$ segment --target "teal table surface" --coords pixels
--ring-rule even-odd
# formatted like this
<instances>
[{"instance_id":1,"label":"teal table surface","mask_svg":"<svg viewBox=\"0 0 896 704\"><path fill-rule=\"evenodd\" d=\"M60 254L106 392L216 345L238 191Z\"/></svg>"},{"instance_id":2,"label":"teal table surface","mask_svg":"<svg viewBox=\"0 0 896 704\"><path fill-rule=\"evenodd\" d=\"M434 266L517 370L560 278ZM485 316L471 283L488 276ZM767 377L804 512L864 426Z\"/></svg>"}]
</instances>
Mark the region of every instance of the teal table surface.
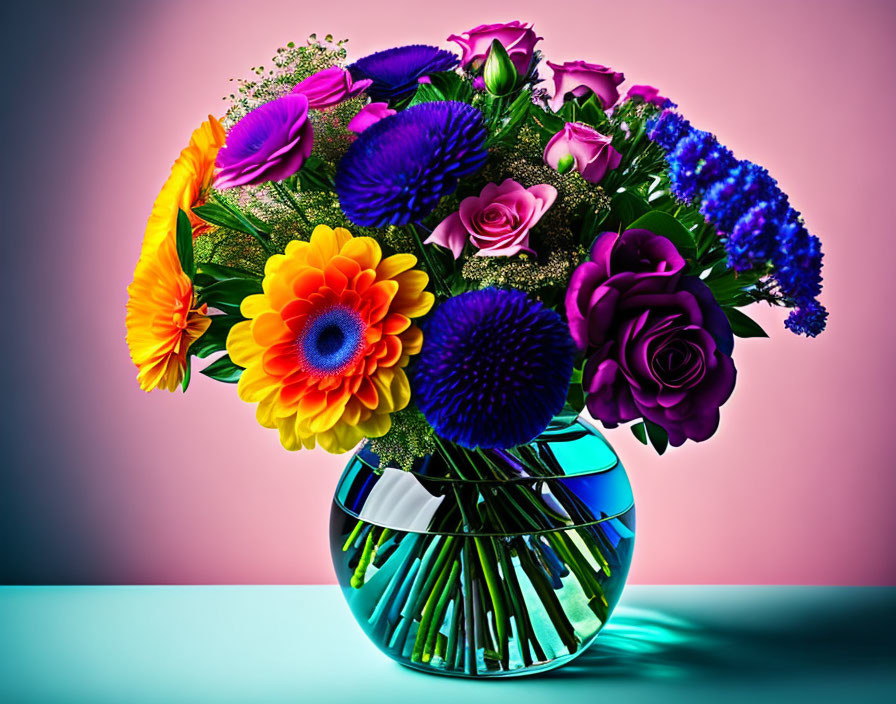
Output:
<instances>
[{"instance_id":1,"label":"teal table surface","mask_svg":"<svg viewBox=\"0 0 896 704\"><path fill-rule=\"evenodd\" d=\"M0 587L0 702L73 702L137 704L147 702L307 702L367 704L412 702L426 704L619 702L861 702L896 701L896 588L657 586L631 586L605 629L590 649L565 668L529 678L477 681L432 676L403 668L379 653L356 626L336 586L126 586L118 587Z\"/></svg>"}]
</instances>

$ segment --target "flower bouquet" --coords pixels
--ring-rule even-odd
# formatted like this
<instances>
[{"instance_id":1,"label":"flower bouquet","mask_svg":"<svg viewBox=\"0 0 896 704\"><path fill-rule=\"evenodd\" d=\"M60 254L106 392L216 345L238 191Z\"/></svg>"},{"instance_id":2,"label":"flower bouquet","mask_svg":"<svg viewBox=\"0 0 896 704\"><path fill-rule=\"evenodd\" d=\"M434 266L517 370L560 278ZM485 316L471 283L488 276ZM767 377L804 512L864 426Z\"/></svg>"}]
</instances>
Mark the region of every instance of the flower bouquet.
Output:
<instances>
[{"instance_id":1,"label":"flower bouquet","mask_svg":"<svg viewBox=\"0 0 896 704\"><path fill-rule=\"evenodd\" d=\"M634 536L633 500L623 467L600 433L579 415L585 410L607 429L628 423L638 439L659 451L712 437L735 383L734 338L766 335L742 309L760 301L792 309L784 326L811 337L823 331L827 314L818 302L822 253L818 242L765 168L736 157L711 134L693 127L654 87L633 84L621 95L624 74L587 61L543 62L531 24L482 25L449 39L460 52L420 44L387 49L348 63L344 42L316 38L278 50L273 67L237 84L222 121L210 116L192 135L153 206L127 303L127 341L143 390L188 388L196 360L216 357L199 371L210 379L237 384L237 393L289 451L318 446L336 454L356 449L337 490L332 513L332 549L337 576L357 621L380 648L401 663L432 672L477 676L520 674L556 667L583 651L607 620L625 583Z\"/></svg>"}]
</instances>

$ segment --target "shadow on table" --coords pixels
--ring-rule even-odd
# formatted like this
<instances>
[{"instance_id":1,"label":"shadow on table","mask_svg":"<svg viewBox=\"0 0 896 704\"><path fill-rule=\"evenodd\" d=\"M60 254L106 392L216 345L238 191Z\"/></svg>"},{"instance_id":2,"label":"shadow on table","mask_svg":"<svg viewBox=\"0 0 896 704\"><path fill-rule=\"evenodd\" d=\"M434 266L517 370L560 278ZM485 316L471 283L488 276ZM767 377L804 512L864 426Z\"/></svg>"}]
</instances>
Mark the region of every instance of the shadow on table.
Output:
<instances>
[{"instance_id":1,"label":"shadow on table","mask_svg":"<svg viewBox=\"0 0 896 704\"><path fill-rule=\"evenodd\" d=\"M866 598L835 600L809 597L770 608L768 603L759 603L751 614L748 603L732 624L702 616L714 612L711 603L697 608L692 604L677 611L620 607L591 647L567 666L544 674L548 678L569 678L673 680L679 679L778 680L792 676L838 671L859 672L892 668L896 660L893 635L896 624L896 596L877 592Z\"/></svg>"}]
</instances>

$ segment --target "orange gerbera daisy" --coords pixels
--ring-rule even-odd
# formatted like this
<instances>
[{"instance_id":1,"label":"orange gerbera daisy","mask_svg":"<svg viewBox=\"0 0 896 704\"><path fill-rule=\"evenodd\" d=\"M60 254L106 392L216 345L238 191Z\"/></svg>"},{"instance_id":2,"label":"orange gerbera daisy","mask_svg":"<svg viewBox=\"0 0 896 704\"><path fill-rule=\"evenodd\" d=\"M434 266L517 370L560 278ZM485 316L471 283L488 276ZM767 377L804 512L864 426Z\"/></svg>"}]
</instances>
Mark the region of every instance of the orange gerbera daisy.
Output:
<instances>
[{"instance_id":1,"label":"orange gerbera daisy","mask_svg":"<svg viewBox=\"0 0 896 704\"><path fill-rule=\"evenodd\" d=\"M129 298L126 317L127 341L133 361L139 370L137 378L141 388L146 391L161 388L174 391L184 378L188 348L209 328L211 321L206 315L206 305L196 308L192 283L183 271L178 257L174 238L166 238L151 252L144 252L137 264L133 282L128 288Z\"/></svg>"},{"instance_id":2,"label":"orange gerbera daisy","mask_svg":"<svg viewBox=\"0 0 896 704\"><path fill-rule=\"evenodd\" d=\"M204 203L213 179L216 157L225 140L225 130L217 119L210 115L207 120L193 132L188 146L183 149L172 167L171 172L153 206L144 237L143 249L152 248L175 231L178 209L184 210L192 221L194 238L207 228L206 224L192 213L192 208Z\"/></svg>"},{"instance_id":3,"label":"orange gerbera daisy","mask_svg":"<svg viewBox=\"0 0 896 704\"><path fill-rule=\"evenodd\" d=\"M182 209L190 216L194 237L205 225L193 215L191 209L204 201L213 177L215 159L225 137L223 126L211 115L208 120L192 133L190 142L175 161L170 175L155 201L147 226L133 282L128 288L129 297L126 316L127 340L132 359L138 368L138 382L145 391L162 388L174 391L185 374L187 349L208 328L210 321L204 317L205 307L195 308L192 284L183 271L176 253L176 227L178 210Z\"/></svg>"},{"instance_id":4,"label":"orange gerbera daisy","mask_svg":"<svg viewBox=\"0 0 896 704\"><path fill-rule=\"evenodd\" d=\"M353 237L347 229L317 226L309 242L291 241L282 255L273 255L266 264L263 293L246 297L241 306L242 314L250 320L233 325L226 343L232 361L245 368L237 387L241 400L258 404L257 417L262 427L279 428L281 444L290 451L318 444L332 453L350 451L362 438L383 436L391 426L390 413L406 407L411 393L404 369L410 356L421 351L423 332L410 321L430 311L435 297L425 290L428 274L413 268L418 260L411 254L399 254L383 259L380 247L371 237Z\"/></svg>"}]
</instances>

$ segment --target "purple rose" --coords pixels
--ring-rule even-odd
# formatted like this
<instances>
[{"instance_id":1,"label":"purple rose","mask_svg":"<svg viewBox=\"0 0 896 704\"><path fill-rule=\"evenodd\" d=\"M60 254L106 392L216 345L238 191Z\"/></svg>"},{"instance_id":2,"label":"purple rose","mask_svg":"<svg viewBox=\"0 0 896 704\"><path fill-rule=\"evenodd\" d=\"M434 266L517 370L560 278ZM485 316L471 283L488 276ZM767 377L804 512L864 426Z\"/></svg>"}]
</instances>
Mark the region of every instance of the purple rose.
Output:
<instances>
[{"instance_id":1,"label":"purple rose","mask_svg":"<svg viewBox=\"0 0 896 704\"><path fill-rule=\"evenodd\" d=\"M566 123L563 129L552 137L546 146L543 156L545 163L557 170L564 159L572 158L574 166L586 181L597 183L603 178L607 171L617 168L621 161L621 155L611 144L611 139L601 134L591 127L580 123Z\"/></svg>"},{"instance_id":2,"label":"purple rose","mask_svg":"<svg viewBox=\"0 0 896 704\"><path fill-rule=\"evenodd\" d=\"M462 34L449 36L448 40L458 43L462 50L461 64L465 67L472 67L475 71L485 64L493 40L497 39L507 52L519 76L525 76L528 72L533 57L535 44L543 38L535 34L530 23L523 24L519 20L504 24L481 25Z\"/></svg>"},{"instance_id":3,"label":"purple rose","mask_svg":"<svg viewBox=\"0 0 896 704\"><path fill-rule=\"evenodd\" d=\"M459 258L468 240L477 250L478 256L511 256L522 251L533 252L529 247L529 232L557 198L557 189L545 183L527 188L512 179L507 179L501 184L488 183L478 196L470 196L461 201L459 211L450 215L437 226L425 242L438 244L451 250L455 259Z\"/></svg>"},{"instance_id":4,"label":"purple rose","mask_svg":"<svg viewBox=\"0 0 896 704\"><path fill-rule=\"evenodd\" d=\"M583 380L589 413L609 427L643 417L666 429L672 446L681 445L687 438L699 442L712 436L719 424L719 408L733 392L736 372L731 356L734 342L729 322L706 285L695 277L683 276L684 260L669 240L645 230L629 230L622 233L606 232L597 237L589 260L575 269L566 297L566 309L572 337L586 356Z\"/></svg>"},{"instance_id":5,"label":"purple rose","mask_svg":"<svg viewBox=\"0 0 896 704\"><path fill-rule=\"evenodd\" d=\"M628 89L626 97L630 100L637 100L654 105L661 108L665 105L668 99L660 95L658 89L649 85L633 85Z\"/></svg>"},{"instance_id":6,"label":"purple rose","mask_svg":"<svg viewBox=\"0 0 896 704\"><path fill-rule=\"evenodd\" d=\"M353 81L351 74L347 70L334 66L315 73L300 82L293 88L292 93L306 95L311 109L321 109L334 106L362 92L371 85L372 81L368 79Z\"/></svg>"},{"instance_id":7,"label":"purple rose","mask_svg":"<svg viewBox=\"0 0 896 704\"><path fill-rule=\"evenodd\" d=\"M383 102L374 102L365 106L350 120L346 126L349 131L359 134L372 125L386 117L396 114L396 110L389 108L387 103Z\"/></svg>"},{"instance_id":8,"label":"purple rose","mask_svg":"<svg viewBox=\"0 0 896 704\"><path fill-rule=\"evenodd\" d=\"M219 190L246 185L253 185L273 181L280 181L296 173L311 153L313 140L313 129L308 117L309 102L304 95L290 94L264 104L248 113L231 128L226 137L225 144L218 152L216 164L219 170L214 186Z\"/></svg>"},{"instance_id":9,"label":"purple rose","mask_svg":"<svg viewBox=\"0 0 896 704\"><path fill-rule=\"evenodd\" d=\"M563 105L565 96L571 92L575 98L586 95L590 92L597 96L604 109L609 108L616 104L619 98L617 86L624 81L624 75L606 67L581 61L572 61L560 65L549 62L545 62L553 71L554 95L549 102L551 109L557 113Z\"/></svg>"}]
</instances>

